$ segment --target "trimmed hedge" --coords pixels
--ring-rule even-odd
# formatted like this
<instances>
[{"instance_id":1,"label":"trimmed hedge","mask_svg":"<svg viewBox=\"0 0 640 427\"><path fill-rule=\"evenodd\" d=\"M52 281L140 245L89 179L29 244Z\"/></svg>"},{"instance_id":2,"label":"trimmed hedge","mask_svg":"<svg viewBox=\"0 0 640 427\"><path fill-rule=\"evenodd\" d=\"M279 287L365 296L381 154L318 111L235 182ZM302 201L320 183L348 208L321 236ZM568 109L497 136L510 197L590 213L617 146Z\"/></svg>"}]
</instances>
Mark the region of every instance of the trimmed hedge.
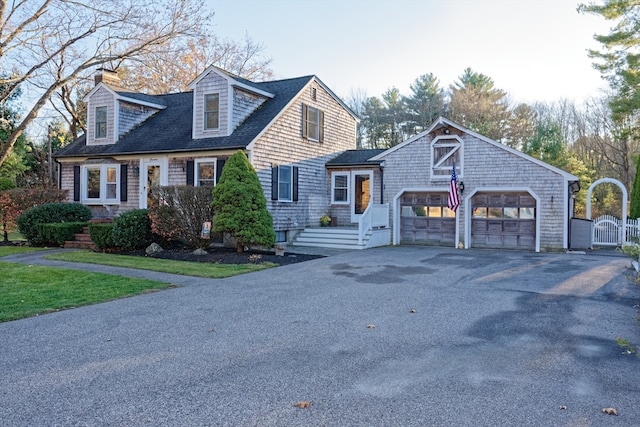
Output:
<instances>
[{"instance_id":1,"label":"trimmed hedge","mask_svg":"<svg viewBox=\"0 0 640 427\"><path fill-rule=\"evenodd\" d=\"M84 227L89 224L86 222L69 222L65 223L53 223L37 224L39 236L44 245L51 246L63 246L66 241L73 240L74 235L81 232Z\"/></svg>"},{"instance_id":2,"label":"trimmed hedge","mask_svg":"<svg viewBox=\"0 0 640 427\"><path fill-rule=\"evenodd\" d=\"M151 221L149 218L147 209L135 209L121 214L114 219L112 235L115 246L120 247L124 250L131 250L144 248L152 242Z\"/></svg>"},{"instance_id":3,"label":"trimmed hedge","mask_svg":"<svg viewBox=\"0 0 640 427\"><path fill-rule=\"evenodd\" d=\"M43 246L45 243L39 233L38 224L78 222L88 222L92 216L90 209L84 205L76 203L48 203L26 210L23 214L18 217L17 222L18 228L20 232L32 246Z\"/></svg>"},{"instance_id":4,"label":"trimmed hedge","mask_svg":"<svg viewBox=\"0 0 640 427\"><path fill-rule=\"evenodd\" d=\"M89 225L89 231L91 239L97 248L103 251L107 249L115 247L115 244L113 238L113 223L93 223Z\"/></svg>"}]
</instances>

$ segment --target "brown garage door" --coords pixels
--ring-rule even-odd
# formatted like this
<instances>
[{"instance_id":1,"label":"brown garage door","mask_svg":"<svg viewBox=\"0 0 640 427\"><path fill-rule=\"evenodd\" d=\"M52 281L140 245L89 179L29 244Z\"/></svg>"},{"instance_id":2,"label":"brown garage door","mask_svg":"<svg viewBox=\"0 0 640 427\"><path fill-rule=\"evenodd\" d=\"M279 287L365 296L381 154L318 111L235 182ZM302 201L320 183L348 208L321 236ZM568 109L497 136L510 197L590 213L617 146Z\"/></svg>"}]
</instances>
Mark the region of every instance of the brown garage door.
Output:
<instances>
[{"instance_id":1,"label":"brown garage door","mask_svg":"<svg viewBox=\"0 0 640 427\"><path fill-rule=\"evenodd\" d=\"M406 193L401 197L400 206L401 211L400 226L400 236L401 244L420 244L453 245L455 238L455 213L447 208L448 198L447 193L436 193L417 192L413 193Z\"/></svg>"},{"instance_id":2,"label":"brown garage door","mask_svg":"<svg viewBox=\"0 0 640 427\"><path fill-rule=\"evenodd\" d=\"M471 247L503 248L524 249L535 250L536 226L536 200L527 193L477 193L472 199L471 240Z\"/></svg>"}]
</instances>

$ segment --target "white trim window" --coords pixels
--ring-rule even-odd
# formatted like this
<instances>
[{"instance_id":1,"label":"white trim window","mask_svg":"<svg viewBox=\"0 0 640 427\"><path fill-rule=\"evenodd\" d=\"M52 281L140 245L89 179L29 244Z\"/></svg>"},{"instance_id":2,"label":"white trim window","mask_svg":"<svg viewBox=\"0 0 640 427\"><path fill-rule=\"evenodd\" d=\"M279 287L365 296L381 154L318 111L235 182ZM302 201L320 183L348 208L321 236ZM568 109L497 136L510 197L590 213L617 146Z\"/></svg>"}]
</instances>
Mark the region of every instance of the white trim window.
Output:
<instances>
[{"instance_id":1,"label":"white trim window","mask_svg":"<svg viewBox=\"0 0 640 427\"><path fill-rule=\"evenodd\" d=\"M119 203L119 183L120 165L112 164L105 164L101 165L88 165L83 167L82 189L83 201L88 202L93 202L113 204Z\"/></svg>"},{"instance_id":2,"label":"white trim window","mask_svg":"<svg viewBox=\"0 0 640 427\"><path fill-rule=\"evenodd\" d=\"M431 178L436 179L451 179L453 165L455 162L458 179L462 177L463 172L462 153L463 146L462 141L458 136L439 136L432 141L431 146L431 155L432 161L431 174Z\"/></svg>"},{"instance_id":3,"label":"white trim window","mask_svg":"<svg viewBox=\"0 0 640 427\"><path fill-rule=\"evenodd\" d=\"M332 176L332 189L331 191L332 197L331 204L349 204L350 200L349 195L349 190L350 172L333 172L331 176Z\"/></svg>"},{"instance_id":4,"label":"white trim window","mask_svg":"<svg viewBox=\"0 0 640 427\"><path fill-rule=\"evenodd\" d=\"M194 186L208 186L213 187L216 183L216 158L206 158L202 159L195 159L195 175Z\"/></svg>"},{"instance_id":5,"label":"white trim window","mask_svg":"<svg viewBox=\"0 0 640 427\"><path fill-rule=\"evenodd\" d=\"M107 137L107 113L108 111L107 106L99 106L95 108L95 138L98 139Z\"/></svg>"},{"instance_id":6,"label":"white trim window","mask_svg":"<svg viewBox=\"0 0 640 427\"><path fill-rule=\"evenodd\" d=\"M204 94L204 130L215 130L219 129L219 99L220 97L218 93L214 93L210 94Z\"/></svg>"}]
</instances>

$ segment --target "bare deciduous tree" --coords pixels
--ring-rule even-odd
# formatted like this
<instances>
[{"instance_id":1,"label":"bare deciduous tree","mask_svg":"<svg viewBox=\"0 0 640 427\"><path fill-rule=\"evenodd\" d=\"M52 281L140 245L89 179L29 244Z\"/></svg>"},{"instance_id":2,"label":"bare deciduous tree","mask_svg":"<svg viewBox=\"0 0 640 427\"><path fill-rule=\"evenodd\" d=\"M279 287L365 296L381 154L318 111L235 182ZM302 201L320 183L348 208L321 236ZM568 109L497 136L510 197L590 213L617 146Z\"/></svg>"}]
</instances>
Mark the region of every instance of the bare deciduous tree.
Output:
<instances>
[{"instance_id":1,"label":"bare deciduous tree","mask_svg":"<svg viewBox=\"0 0 640 427\"><path fill-rule=\"evenodd\" d=\"M7 139L0 141L0 165L5 161L16 141L55 93L70 85L80 75L101 66L106 66L157 52L182 48L183 42L205 35L207 23L213 16L205 10L203 0L114 0L97 2L90 0L23 0L19 2L0 1L0 86L6 89L0 93L1 105L19 88L34 101Z\"/></svg>"}]
</instances>

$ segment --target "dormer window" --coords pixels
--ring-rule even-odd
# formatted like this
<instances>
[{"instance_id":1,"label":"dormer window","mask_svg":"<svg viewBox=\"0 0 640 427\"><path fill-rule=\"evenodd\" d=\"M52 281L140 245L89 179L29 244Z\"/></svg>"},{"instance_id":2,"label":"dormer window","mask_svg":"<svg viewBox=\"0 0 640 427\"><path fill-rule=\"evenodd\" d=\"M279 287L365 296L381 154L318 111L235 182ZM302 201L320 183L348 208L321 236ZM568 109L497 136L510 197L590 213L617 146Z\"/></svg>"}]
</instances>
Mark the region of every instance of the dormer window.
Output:
<instances>
[{"instance_id":1,"label":"dormer window","mask_svg":"<svg viewBox=\"0 0 640 427\"><path fill-rule=\"evenodd\" d=\"M107 106L95 107L95 139L102 138L107 138Z\"/></svg>"},{"instance_id":2,"label":"dormer window","mask_svg":"<svg viewBox=\"0 0 640 427\"><path fill-rule=\"evenodd\" d=\"M305 104L303 104L302 127L302 137L312 141L323 142L324 113L318 109Z\"/></svg>"},{"instance_id":3,"label":"dormer window","mask_svg":"<svg viewBox=\"0 0 640 427\"><path fill-rule=\"evenodd\" d=\"M219 127L219 94L207 94L204 98L204 130L217 130Z\"/></svg>"}]
</instances>

